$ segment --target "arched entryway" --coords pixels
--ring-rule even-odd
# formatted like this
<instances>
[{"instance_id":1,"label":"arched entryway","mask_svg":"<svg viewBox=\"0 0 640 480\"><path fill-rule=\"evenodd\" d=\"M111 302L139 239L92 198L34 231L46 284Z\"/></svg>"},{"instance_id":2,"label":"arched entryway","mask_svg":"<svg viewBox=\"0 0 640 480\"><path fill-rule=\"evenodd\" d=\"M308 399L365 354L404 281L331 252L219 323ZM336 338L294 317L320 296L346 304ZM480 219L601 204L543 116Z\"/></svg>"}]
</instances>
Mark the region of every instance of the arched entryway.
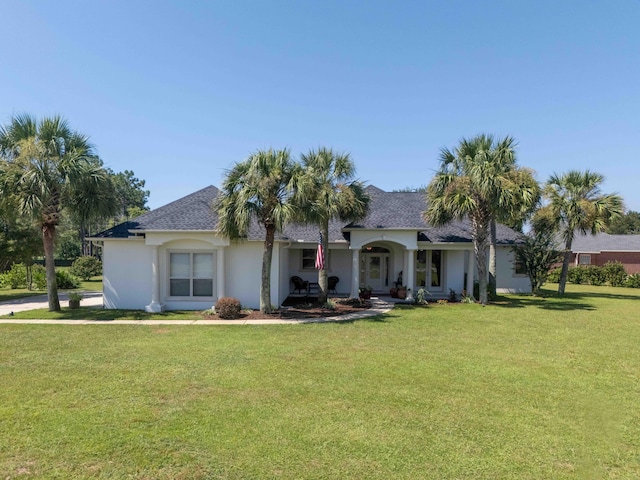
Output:
<instances>
[{"instance_id":1,"label":"arched entryway","mask_svg":"<svg viewBox=\"0 0 640 480\"><path fill-rule=\"evenodd\" d=\"M374 292L379 292L388 291L395 281L391 261L391 251L386 247L367 245L360 252L360 282L361 286L370 286Z\"/></svg>"}]
</instances>

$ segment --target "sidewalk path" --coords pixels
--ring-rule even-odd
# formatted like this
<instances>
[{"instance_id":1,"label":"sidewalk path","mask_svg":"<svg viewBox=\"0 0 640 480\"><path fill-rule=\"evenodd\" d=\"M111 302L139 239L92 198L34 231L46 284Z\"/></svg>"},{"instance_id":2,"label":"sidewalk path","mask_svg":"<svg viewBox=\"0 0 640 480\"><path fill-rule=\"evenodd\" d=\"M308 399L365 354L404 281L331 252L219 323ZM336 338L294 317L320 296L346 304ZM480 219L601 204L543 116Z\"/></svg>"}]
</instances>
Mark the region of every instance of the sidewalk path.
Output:
<instances>
[{"instance_id":1,"label":"sidewalk path","mask_svg":"<svg viewBox=\"0 0 640 480\"><path fill-rule=\"evenodd\" d=\"M372 297L372 307L363 311L340 316L306 319L273 319L251 320L125 320L55 320L47 319L39 320L0 318L0 324L25 324L74 325L256 325L320 323L349 321L381 315L393 309L394 304ZM7 315L12 311L14 312L48 307L47 296L43 295L10 301L0 302L0 315ZM102 294L98 292L86 292L81 304L90 306L102 305ZM60 295L60 301L68 300L65 292Z\"/></svg>"}]
</instances>

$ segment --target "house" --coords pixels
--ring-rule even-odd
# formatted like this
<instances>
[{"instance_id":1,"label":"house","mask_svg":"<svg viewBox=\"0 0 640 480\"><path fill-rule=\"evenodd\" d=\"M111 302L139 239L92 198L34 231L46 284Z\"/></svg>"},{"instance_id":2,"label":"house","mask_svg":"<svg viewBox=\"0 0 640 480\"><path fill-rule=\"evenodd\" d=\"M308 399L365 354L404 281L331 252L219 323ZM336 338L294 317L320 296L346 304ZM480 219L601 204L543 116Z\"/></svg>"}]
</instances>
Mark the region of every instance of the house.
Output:
<instances>
[{"instance_id":1,"label":"house","mask_svg":"<svg viewBox=\"0 0 640 480\"><path fill-rule=\"evenodd\" d=\"M602 266L608 262L618 261L623 264L627 274L631 274L640 273L640 235L612 235L605 233L601 233L594 235L589 234L585 235L579 233L575 235L572 244L572 263L575 265L591 265Z\"/></svg>"},{"instance_id":2,"label":"house","mask_svg":"<svg viewBox=\"0 0 640 480\"><path fill-rule=\"evenodd\" d=\"M208 309L222 296L236 297L243 305L255 308L259 306L264 230L256 223L252 224L245 239L235 241L216 235L217 217L211 205L220 192L215 186L210 186L99 234L91 239L103 243L103 278L104 304L106 308L145 309L152 312L177 309ZM387 192L370 185L366 190L371 198L370 213L363 221L346 224L337 220L330 223L327 274L340 278L336 288L337 295L357 297L360 286L370 285L375 293L387 294L401 274L403 283L413 290L425 288L435 297L446 297L450 292L472 291L475 271L475 260L469 222L456 222L437 228L426 224L422 218L424 194L411 192ZM315 256L319 234L317 225L287 225L276 238L271 269L271 296L273 304L280 305L292 291L291 276L298 276L316 286ZM498 290L504 292L530 292L528 276L516 271L510 248L517 237L517 233L501 224L498 228Z\"/></svg>"}]
</instances>

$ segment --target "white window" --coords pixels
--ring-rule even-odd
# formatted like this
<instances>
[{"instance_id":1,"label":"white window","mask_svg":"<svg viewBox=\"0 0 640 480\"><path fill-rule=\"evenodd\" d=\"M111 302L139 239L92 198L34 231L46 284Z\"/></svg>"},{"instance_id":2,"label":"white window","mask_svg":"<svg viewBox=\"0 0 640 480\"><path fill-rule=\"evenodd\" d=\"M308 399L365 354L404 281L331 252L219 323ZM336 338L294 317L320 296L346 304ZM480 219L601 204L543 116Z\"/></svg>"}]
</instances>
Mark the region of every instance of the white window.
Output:
<instances>
[{"instance_id":1,"label":"white window","mask_svg":"<svg viewBox=\"0 0 640 480\"><path fill-rule=\"evenodd\" d=\"M591 265L591 255L589 254L579 254L579 264L582 265Z\"/></svg>"},{"instance_id":2,"label":"white window","mask_svg":"<svg viewBox=\"0 0 640 480\"><path fill-rule=\"evenodd\" d=\"M518 275L527 275L527 271L524 262L516 259L514 260L515 274Z\"/></svg>"},{"instance_id":3,"label":"white window","mask_svg":"<svg viewBox=\"0 0 640 480\"><path fill-rule=\"evenodd\" d=\"M301 249L301 270L315 270L315 264L317 252L317 248L310 249ZM330 252L326 252L325 261L326 263L325 268L329 271L330 259Z\"/></svg>"},{"instance_id":4,"label":"white window","mask_svg":"<svg viewBox=\"0 0 640 480\"><path fill-rule=\"evenodd\" d=\"M169 272L170 277L169 286L169 295L172 297L213 297L213 281L214 273L212 253L175 253L170 253Z\"/></svg>"}]
</instances>

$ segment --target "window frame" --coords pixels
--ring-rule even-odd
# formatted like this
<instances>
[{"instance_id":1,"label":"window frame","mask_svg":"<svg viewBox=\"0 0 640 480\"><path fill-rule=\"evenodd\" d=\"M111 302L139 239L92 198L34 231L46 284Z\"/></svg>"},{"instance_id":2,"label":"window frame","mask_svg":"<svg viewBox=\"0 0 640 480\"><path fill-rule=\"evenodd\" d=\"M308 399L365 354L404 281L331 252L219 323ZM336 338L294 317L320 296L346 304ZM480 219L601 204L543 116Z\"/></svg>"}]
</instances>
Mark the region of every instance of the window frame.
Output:
<instances>
[{"instance_id":1,"label":"window frame","mask_svg":"<svg viewBox=\"0 0 640 480\"><path fill-rule=\"evenodd\" d=\"M310 272L316 270L315 266L315 262L317 253L317 245L312 248L304 248L300 249L299 272ZM330 261L331 257L331 253L329 249L325 253L325 271L331 271ZM309 267L305 267L305 260L310 261L312 265ZM311 254L309 256L305 256L305 251L307 251Z\"/></svg>"},{"instance_id":2,"label":"window frame","mask_svg":"<svg viewBox=\"0 0 640 480\"><path fill-rule=\"evenodd\" d=\"M581 266L588 266L592 265L592 258L591 254L584 253L580 253L579 255L578 253L578 265ZM583 259L585 259L588 261L583 261Z\"/></svg>"},{"instance_id":3,"label":"window frame","mask_svg":"<svg viewBox=\"0 0 640 480\"><path fill-rule=\"evenodd\" d=\"M174 300L209 301L216 298L216 268L217 270L215 250L167 250L167 298ZM189 295L172 295L172 280L183 279L187 277L173 277L171 269L172 264L171 259L173 254L189 254ZM211 277L194 276L194 259L196 255L209 255L211 258ZM211 280L211 295L194 295L194 280Z\"/></svg>"}]
</instances>

